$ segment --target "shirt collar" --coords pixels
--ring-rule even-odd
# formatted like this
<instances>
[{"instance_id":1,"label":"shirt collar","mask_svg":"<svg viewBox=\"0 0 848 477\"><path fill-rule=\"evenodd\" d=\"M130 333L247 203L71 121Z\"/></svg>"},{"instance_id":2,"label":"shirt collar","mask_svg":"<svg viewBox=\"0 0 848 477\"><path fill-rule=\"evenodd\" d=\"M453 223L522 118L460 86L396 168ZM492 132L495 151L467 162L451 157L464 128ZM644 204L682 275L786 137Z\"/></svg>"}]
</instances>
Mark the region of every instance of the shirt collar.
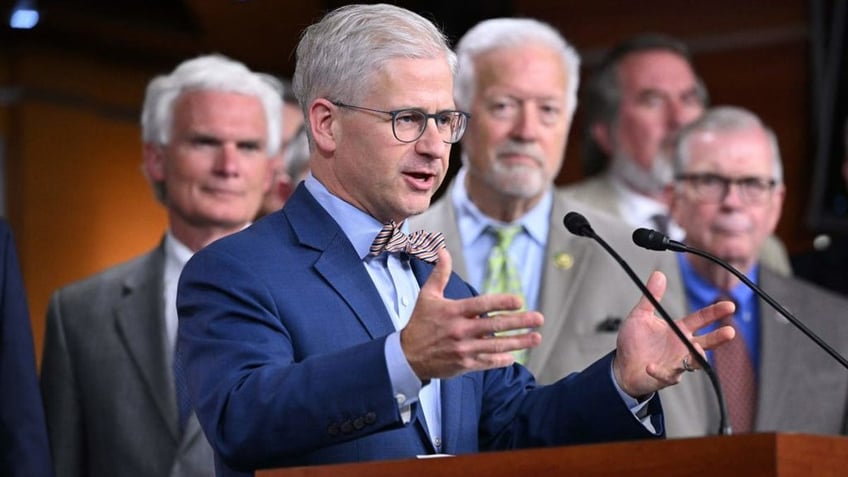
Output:
<instances>
[{"instance_id":1,"label":"shirt collar","mask_svg":"<svg viewBox=\"0 0 848 477\"><path fill-rule=\"evenodd\" d=\"M728 292L724 292L713 285L697 273L686 258L684 254L678 254L678 260L682 275L685 280L686 286L686 292L690 301L696 310L713 303L720 298L727 297L731 299L738 304L743 304L748 302L753 299L753 291L743 283L738 284ZM758 265L754 264L748 275L754 282L758 274Z\"/></svg>"},{"instance_id":2,"label":"shirt collar","mask_svg":"<svg viewBox=\"0 0 848 477\"><path fill-rule=\"evenodd\" d=\"M372 216L329 192L325 186L310 173L306 177L304 185L317 201L335 220L353 246L360 258L364 259L369 256L370 247L376 236L382 228L382 224ZM401 228L404 233L408 233L408 225L405 220Z\"/></svg>"},{"instance_id":3,"label":"shirt collar","mask_svg":"<svg viewBox=\"0 0 848 477\"><path fill-rule=\"evenodd\" d=\"M193 253L188 247L176 238L170 230L168 230L165 236L164 245L166 261L166 270L176 271L177 277L184 266L191 257L192 257Z\"/></svg>"},{"instance_id":4,"label":"shirt collar","mask_svg":"<svg viewBox=\"0 0 848 477\"><path fill-rule=\"evenodd\" d=\"M525 232L538 244L543 245L546 241L550 225L549 221L553 200L553 192L550 186L540 201L519 219L509 224L493 219L485 214L470 200L465 183L467 169L463 166L456 175L450 198L456 211L463 247L467 246L473 242L491 226L498 227L514 224L521 224Z\"/></svg>"},{"instance_id":5,"label":"shirt collar","mask_svg":"<svg viewBox=\"0 0 848 477\"><path fill-rule=\"evenodd\" d=\"M623 183L617 178L612 176L612 184L619 198L619 207L624 217L635 217L641 220L645 219L648 220L654 215L658 214L663 215L667 214L667 209L666 205L652 198L636 192Z\"/></svg>"}]
</instances>

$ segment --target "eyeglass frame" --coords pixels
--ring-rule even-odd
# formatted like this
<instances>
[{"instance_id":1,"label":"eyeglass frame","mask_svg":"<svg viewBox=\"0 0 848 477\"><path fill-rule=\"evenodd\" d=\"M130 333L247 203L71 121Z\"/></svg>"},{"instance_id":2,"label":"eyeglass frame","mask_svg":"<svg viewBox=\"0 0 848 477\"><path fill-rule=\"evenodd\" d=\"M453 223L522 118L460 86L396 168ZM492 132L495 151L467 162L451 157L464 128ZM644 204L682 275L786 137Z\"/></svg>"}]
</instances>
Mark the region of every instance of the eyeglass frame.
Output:
<instances>
[{"instance_id":1,"label":"eyeglass frame","mask_svg":"<svg viewBox=\"0 0 848 477\"><path fill-rule=\"evenodd\" d=\"M722 202L730 192L731 185L736 185L740 196L748 204L763 204L770 197L778 183L777 179L754 176L746 176L734 178L727 177L719 174L707 172L700 173L682 173L675 176L675 181L686 181L690 184L700 200L717 203ZM700 181L706 178L717 180L721 186L721 193L713 197L706 196L703 191L704 183ZM758 186L762 192L762 196L754 196L754 199L750 194L752 184Z\"/></svg>"},{"instance_id":2,"label":"eyeglass frame","mask_svg":"<svg viewBox=\"0 0 848 477\"><path fill-rule=\"evenodd\" d=\"M336 106L347 109L377 113L386 114L391 116L392 131L395 138L400 142L408 144L419 140L424 133L431 118L436 122L436 126L438 131L438 120L440 116L449 113L458 113L460 118L464 117L464 121L461 130L454 141L448 141L442 138L443 142L449 144L455 144L459 142L467 129L468 122L471 118L471 114L463 111L455 110L444 110L434 113L427 113L417 108L406 108L387 111L353 105L338 101L329 101ZM404 140L399 138L396 129L397 117L406 112L413 112L425 116L424 125L415 138L410 140Z\"/></svg>"}]
</instances>

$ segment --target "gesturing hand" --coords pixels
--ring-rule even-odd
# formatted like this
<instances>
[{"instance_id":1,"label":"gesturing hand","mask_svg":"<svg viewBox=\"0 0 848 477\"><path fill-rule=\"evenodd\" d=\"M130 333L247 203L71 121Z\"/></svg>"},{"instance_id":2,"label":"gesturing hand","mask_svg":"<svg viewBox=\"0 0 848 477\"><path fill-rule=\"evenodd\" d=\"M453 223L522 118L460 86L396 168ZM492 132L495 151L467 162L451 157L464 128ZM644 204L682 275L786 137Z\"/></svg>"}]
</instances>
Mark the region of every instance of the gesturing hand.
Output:
<instances>
[{"instance_id":1,"label":"gesturing hand","mask_svg":"<svg viewBox=\"0 0 848 477\"><path fill-rule=\"evenodd\" d=\"M534 347L542 341L539 332L532 331L506 336L495 336L496 332L537 328L543 324L542 314L532 311L514 312L522 306L521 297L509 294L492 294L456 300L444 298L444 290L450 278L452 262L449 252L445 249L441 249L433 272L421 289L414 309L407 325L401 332L401 345L407 360L419 379L446 378L470 371L488 369L510 365L515 361L510 351ZM486 314L497 311L505 311L485 319Z\"/></svg>"},{"instance_id":2,"label":"gesturing hand","mask_svg":"<svg viewBox=\"0 0 848 477\"><path fill-rule=\"evenodd\" d=\"M685 359L695 367L697 362L667 323L654 315L654 308L646 297L642 297L622 325L617 340L617 351L613 366L615 377L622 390L634 397L644 396L660 389L679 382L684 369L681 365ZM692 336L696 331L713 322L733 313L735 306L732 302L722 301L701 309L675 322L684 335L690 339L701 354L733 339L735 334L733 327L725 326L700 336ZM658 302L666 290L666 277L660 272L653 272L646 285Z\"/></svg>"}]
</instances>

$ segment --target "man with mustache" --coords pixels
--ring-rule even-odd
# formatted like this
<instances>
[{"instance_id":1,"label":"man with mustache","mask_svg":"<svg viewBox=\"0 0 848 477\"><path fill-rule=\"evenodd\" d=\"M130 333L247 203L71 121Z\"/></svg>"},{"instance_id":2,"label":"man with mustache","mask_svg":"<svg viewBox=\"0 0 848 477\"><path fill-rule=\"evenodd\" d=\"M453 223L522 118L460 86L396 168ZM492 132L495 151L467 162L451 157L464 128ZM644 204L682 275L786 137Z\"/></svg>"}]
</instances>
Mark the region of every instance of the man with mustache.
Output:
<instances>
[{"instance_id":1,"label":"man with mustache","mask_svg":"<svg viewBox=\"0 0 848 477\"><path fill-rule=\"evenodd\" d=\"M800 280L783 276L761 265L759 257L764 242L779 220L785 195L779 151L774 133L749 111L732 107L717 107L707 111L700 119L682 129L674 147L673 163L675 178L670 209L674 220L684 228L688 245L704 250L728 262L746 275L843 355L848 351L848 322L845 318L848 300ZM680 270L669 275L669 283L680 282L685 286L686 296L668 296L666 301L684 300L690 310L718 300L730 298L738 305L732 322L738 334L732 344L709 355L716 370L726 398L731 423L735 433L772 431L826 434L845 434L847 421L848 372L806 336L758 298L745 284L719 265L692 254L677 255ZM713 397L703 373L698 373L677 388L689 396L682 404L689 406L684 414L696 435L714 432L718 424ZM729 349L740 344L738 358L733 357ZM676 418L667 413L668 421Z\"/></svg>"},{"instance_id":2,"label":"man with mustache","mask_svg":"<svg viewBox=\"0 0 848 477\"><path fill-rule=\"evenodd\" d=\"M553 184L562 164L572 116L577 104L579 57L571 45L552 27L536 20L503 18L483 21L465 34L456 47L460 66L454 94L458 107L471 113L468 129L462 140L462 167L446 194L425 213L409 218L411 227L444 232L456 272L483 293L501 291L492 286L500 266L491 260L505 248L508 273L515 275L513 292L523 295L525 308L540 311L548 318L539 330L545 338L539 347L517 355L542 383L552 382L568 372L582 369L614 346L618 327L640 292L617 265L595 241L570 234L562 225L564 215L573 210L586 215L597 232L622 254L644 280L653 269L674 269L673 257L636 248L630 240L631 230L604 213L564 195ZM510 244L499 246L498 233L503 230L515 230ZM682 309L668 308L672 315L678 316Z\"/></svg>"},{"instance_id":3,"label":"man with mustache","mask_svg":"<svg viewBox=\"0 0 848 477\"><path fill-rule=\"evenodd\" d=\"M601 172L581 181L565 186L564 191L575 198L591 204L620 218L633 228L644 227L660 230L676 239L681 239L682 231L668 216L668 186L672 178L668 148L678 130L701 115L709 100L706 86L695 70L688 47L675 38L659 34L641 34L621 42L612 48L597 67L586 88L584 143L587 172L591 174L602 168ZM787 275L792 274L787 253L781 241L772 235L765 243L762 253L765 265Z\"/></svg>"}]
</instances>

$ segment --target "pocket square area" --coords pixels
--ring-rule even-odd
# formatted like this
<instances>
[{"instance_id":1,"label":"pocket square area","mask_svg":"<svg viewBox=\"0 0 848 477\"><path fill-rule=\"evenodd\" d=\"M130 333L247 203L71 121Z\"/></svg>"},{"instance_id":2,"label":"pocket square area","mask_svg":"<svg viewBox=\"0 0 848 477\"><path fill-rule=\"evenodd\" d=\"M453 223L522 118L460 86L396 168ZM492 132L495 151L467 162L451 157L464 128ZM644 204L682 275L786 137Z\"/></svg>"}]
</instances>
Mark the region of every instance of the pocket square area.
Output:
<instances>
[{"instance_id":1,"label":"pocket square area","mask_svg":"<svg viewBox=\"0 0 848 477\"><path fill-rule=\"evenodd\" d=\"M622 322L622 317L617 317L609 316L602 320L596 327L596 331L601 332L617 332L620 327Z\"/></svg>"}]
</instances>

